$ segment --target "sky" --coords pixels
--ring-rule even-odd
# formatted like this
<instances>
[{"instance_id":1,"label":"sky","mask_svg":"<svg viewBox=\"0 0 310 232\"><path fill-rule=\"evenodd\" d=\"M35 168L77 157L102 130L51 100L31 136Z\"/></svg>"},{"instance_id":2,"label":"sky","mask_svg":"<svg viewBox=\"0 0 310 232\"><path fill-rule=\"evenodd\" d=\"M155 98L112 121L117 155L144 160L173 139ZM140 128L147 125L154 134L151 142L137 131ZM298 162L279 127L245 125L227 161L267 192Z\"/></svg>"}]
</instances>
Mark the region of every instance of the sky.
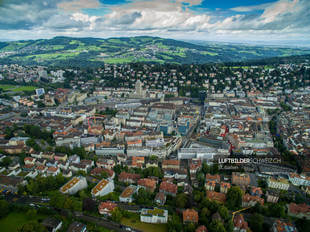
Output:
<instances>
[{"instance_id":1,"label":"sky","mask_svg":"<svg viewBox=\"0 0 310 232\"><path fill-rule=\"evenodd\" d=\"M0 0L0 40L21 40L47 38L58 36L87 37L107 38L112 37L139 36L144 35L185 40L200 40L224 42L241 42L273 44L284 44L295 45L310 44L310 0L21 0Z\"/></svg>"}]
</instances>

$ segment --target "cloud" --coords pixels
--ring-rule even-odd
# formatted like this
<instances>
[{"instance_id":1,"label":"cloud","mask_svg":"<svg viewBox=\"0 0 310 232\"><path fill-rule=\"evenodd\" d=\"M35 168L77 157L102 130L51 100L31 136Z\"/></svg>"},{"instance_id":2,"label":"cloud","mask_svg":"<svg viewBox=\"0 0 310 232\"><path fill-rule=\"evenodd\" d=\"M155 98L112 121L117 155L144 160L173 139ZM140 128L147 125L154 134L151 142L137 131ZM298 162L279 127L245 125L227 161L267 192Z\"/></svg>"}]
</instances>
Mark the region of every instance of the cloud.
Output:
<instances>
[{"instance_id":1,"label":"cloud","mask_svg":"<svg viewBox=\"0 0 310 232\"><path fill-rule=\"evenodd\" d=\"M241 6L230 9L211 10L204 8L190 7L202 5L203 0L123 0L117 4L96 0L23 0L21 4L19 0L8 0L0 7L0 30L3 36L17 38L20 30L20 39L61 35L106 37L111 36L155 35L167 37L207 38L211 39L224 38L230 40L239 38L243 40L261 38L296 38L309 36L310 26L310 0L279 0L272 3L249 6Z\"/></svg>"},{"instance_id":2,"label":"cloud","mask_svg":"<svg viewBox=\"0 0 310 232\"><path fill-rule=\"evenodd\" d=\"M267 3L258 5L250 6L241 6L229 9L236 12L248 12L260 10L264 10L271 5L273 4L271 3Z\"/></svg>"},{"instance_id":3,"label":"cloud","mask_svg":"<svg viewBox=\"0 0 310 232\"><path fill-rule=\"evenodd\" d=\"M99 0L73 0L75 1L64 2L58 3L57 6L62 9L66 11L79 11L82 9L92 9L100 7L101 4L100 4Z\"/></svg>"},{"instance_id":4,"label":"cloud","mask_svg":"<svg viewBox=\"0 0 310 232\"><path fill-rule=\"evenodd\" d=\"M38 0L25 0L21 2L17 0L13 0L11 1L5 1L0 7L0 29L30 29L34 26L41 24L46 21L49 17L57 12L57 7L54 0L44 0L46 1Z\"/></svg>"}]
</instances>

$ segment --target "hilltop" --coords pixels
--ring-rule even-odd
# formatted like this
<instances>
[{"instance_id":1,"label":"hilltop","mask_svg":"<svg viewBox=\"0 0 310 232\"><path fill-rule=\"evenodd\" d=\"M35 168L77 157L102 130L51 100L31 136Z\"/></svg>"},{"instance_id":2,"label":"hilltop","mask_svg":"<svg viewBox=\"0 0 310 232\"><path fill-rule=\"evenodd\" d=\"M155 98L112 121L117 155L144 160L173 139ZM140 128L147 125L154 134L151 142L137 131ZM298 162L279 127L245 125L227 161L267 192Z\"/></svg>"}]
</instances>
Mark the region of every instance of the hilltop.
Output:
<instances>
[{"instance_id":1,"label":"hilltop","mask_svg":"<svg viewBox=\"0 0 310 232\"><path fill-rule=\"evenodd\" d=\"M6 64L15 63L23 65L43 65L66 66L97 66L106 63L114 64L137 62L174 63L182 64L203 63L237 62L262 59L266 58L310 54L310 49L306 48L297 48L261 46L219 44L213 43L202 45L181 41L156 37L141 36L137 37L109 38L110 39L91 38L56 37L52 39L45 39L7 42L0 42L0 64Z\"/></svg>"}]
</instances>

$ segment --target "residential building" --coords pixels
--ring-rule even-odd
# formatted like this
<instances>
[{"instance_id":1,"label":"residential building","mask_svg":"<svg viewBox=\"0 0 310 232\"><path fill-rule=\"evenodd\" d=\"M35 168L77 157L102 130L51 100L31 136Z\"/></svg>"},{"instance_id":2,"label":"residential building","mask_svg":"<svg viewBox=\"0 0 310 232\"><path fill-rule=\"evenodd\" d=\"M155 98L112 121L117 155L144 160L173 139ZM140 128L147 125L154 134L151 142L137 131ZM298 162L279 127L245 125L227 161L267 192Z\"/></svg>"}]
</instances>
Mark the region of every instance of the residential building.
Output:
<instances>
[{"instance_id":1,"label":"residential building","mask_svg":"<svg viewBox=\"0 0 310 232\"><path fill-rule=\"evenodd\" d=\"M24 160L25 165L34 165L35 164L36 158L30 157L26 157Z\"/></svg>"},{"instance_id":2,"label":"residential building","mask_svg":"<svg viewBox=\"0 0 310 232\"><path fill-rule=\"evenodd\" d=\"M198 217L198 212L196 210L192 209L187 209L183 211L183 223L198 223L199 215Z\"/></svg>"},{"instance_id":3,"label":"residential building","mask_svg":"<svg viewBox=\"0 0 310 232\"><path fill-rule=\"evenodd\" d=\"M237 185L243 188L245 188L250 185L250 178L249 174L245 173L233 172L232 175L232 184Z\"/></svg>"},{"instance_id":4,"label":"residential building","mask_svg":"<svg viewBox=\"0 0 310 232\"><path fill-rule=\"evenodd\" d=\"M98 207L98 210L101 215L106 215L110 216L111 215L113 210L117 207L117 204L113 202L109 201L105 202L101 202Z\"/></svg>"},{"instance_id":5,"label":"residential building","mask_svg":"<svg viewBox=\"0 0 310 232\"><path fill-rule=\"evenodd\" d=\"M92 197L104 196L114 191L114 184L113 180L111 181L105 180L107 179L102 179L91 191Z\"/></svg>"},{"instance_id":6,"label":"residential building","mask_svg":"<svg viewBox=\"0 0 310 232\"><path fill-rule=\"evenodd\" d=\"M248 224L244 219L243 215L242 214L239 214L235 215L233 222L234 226L234 227L233 231L236 232L248 232L249 230Z\"/></svg>"},{"instance_id":7,"label":"residential building","mask_svg":"<svg viewBox=\"0 0 310 232\"><path fill-rule=\"evenodd\" d=\"M213 191L214 191L216 184L216 182L214 181L207 181L205 185L206 190Z\"/></svg>"},{"instance_id":8,"label":"residential building","mask_svg":"<svg viewBox=\"0 0 310 232\"><path fill-rule=\"evenodd\" d=\"M76 176L78 177L74 177L64 185L60 188L60 192L65 194L69 194L72 195L83 189L87 188L88 185L87 184L86 178L82 176Z\"/></svg>"},{"instance_id":9,"label":"residential building","mask_svg":"<svg viewBox=\"0 0 310 232\"><path fill-rule=\"evenodd\" d=\"M289 184L288 180L280 177L277 178L271 177L269 178L268 178L267 182L268 188L272 188L282 190L288 190L289 188Z\"/></svg>"},{"instance_id":10,"label":"residential building","mask_svg":"<svg viewBox=\"0 0 310 232\"><path fill-rule=\"evenodd\" d=\"M231 184L227 182L221 182L220 185L220 192L226 194L228 190L231 186Z\"/></svg>"},{"instance_id":11,"label":"residential building","mask_svg":"<svg viewBox=\"0 0 310 232\"><path fill-rule=\"evenodd\" d=\"M291 203L287 205L288 211L288 215L294 217L300 218L304 218L309 220L310 218L310 206L305 203L301 204Z\"/></svg>"},{"instance_id":12,"label":"residential building","mask_svg":"<svg viewBox=\"0 0 310 232\"><path fill-rule=\"evenodd\" d=\"M47 175L51 176L55 176L59 174L60 174L60 169L57 167L48 167L46 171Z\"/></svg>"},{"instance_id":13,"label":"residential building","mask_svg":"<svg viewBox=\"0 0 310 232\"><path fill-rule=\"evenodd\" d=\"M271 190L268 190L266 193L266 201L269 202L273 203L277 203L279 199L279 192Z\"/></svg>"},{"instance_id":14,"label":"residential building","mask_svg":"<svg viewBox=\"0 0 310 232\"><path fill-rule=\"evenodd\" d=\"M168 219L168 210L161 209L157 208L151 209L145 209L145 208L141 210L140 219L141 222L150 223L167 223Z\"/></svg>"},{"instance_id":15,"label":"residential building","mask_svg":"<svg viewBox=\"0 0 310 232\"><path fill-rule=\"evenodd\" d=\"M163 160L162 164L162 168L165 169L180 169L180 161L178 160Z\"/></svg>"},{"instance_id":16,"label":"residential building","mask_svg":"<svg viewBox=\"0 0 310 232\"><path fill-rule=\"evenodd\" d=\"M47 230L47 231L51 232L55 232L61 229L62 225L62 221L58 219L52 217L44 219L42 223L41 223Z\"/></svg>"},{"instance_id":17,"label":"residential building","mask_svg":"<svg viewBox=\"0 0 310 232\"><path fill-rule=\"evenodd\" d=\"M297 228L290 222L285 222L281 220L277 220L273 223L271 231L274 232L298 232Z\"/></svg>"},{"instance_id":18,"label":"residential building","mask_svg":"<svg viewBox=\"0 0 310 232\"><path fill-rule=\"evenodd\" d=\"M220 183L220 175L216 174L217 175L212 175L208 173L207 173L205 178L206 182L210 181L214 181L216 183Z\"/></svg>"},{"instance_id":19,"label":"residential building","mask_svg":"<svg viewBox=\"0 0 310 232\"><path fill-rule=\"evenodd\" d=\"M244 207L255 206L257 202L258 203L262 205L264 204L264 199L257 196L253 196L249 194L245 194L242 198L242 207Z\"/></svg>"},{"instance_id":20,"label":"residential building","mask_svg":"<svg viewBox=\"0 0 310 232\"><path fill-rule=\"evenodd\" d=\"M250 193L252 196L256 196L261 197L263 194L263 192L261 188L259 187L252 186L251 191L250 189Z\"/></svg>"},{"instance_id":21,"label":"residential building","mask_svg":"<svg viewBox=\"0 0 310 232\"><path fill-rule=\"evenodd\" d=\"M140 179L140 175L138 174L129 173L125 172L121 172L118 177L118 181L132 184L134 183L138 183L136 182Z\"/></svg>"},{"instance_id":22,"label":"residential building","mask_svg":"<svg viewBox=\"0 0 310 232\"><path fill-rule=\"evenodd\" d=\"M189 170L190 168L190 173L193 174L197 173L197 171L201 169L202 165L202 161L199 159L191 159L190 161Z\"/></svg>"},{"instance_id":23,"label":"residential building","mask_svg":"<svg viewBox=\"0 0 310 232\"><path fill-rule=\"evenodd\" d=\"M177 190L177 185L174 184L166 181L163 181L160 185L159 191L165 194L173 196L176 196Z\"/></svg>"},{"instance_id":24,"label":"residential building","mask_svg":"<svg viewBox=\"0 0 310 232\"><path fill-rule=\"evenodd\" d=\"M159 205L164 205L166 201L166 195L162 192L160 192L156 194L155 199L155 203L157 203Z\"/></svg>"},{"instance_id":25,"label":"residential building","mask_svg":"<svg viewBox=\"0 0 310 232\"><path fill-rule=\"evenodd\" d=\"M208 232L207 228L205 227L207 226L202 225L198 227L197 228L195 231L196 232Z\"/></svg>"},{"instance_id":26,"label":"residential building","mask_svg":"<svg viewBox=\"0 0 310 232\"><path fill-rule=\"evenodd\" d=\"M220 193L213 191L206 191L207 198L211 200L216 201L220 203L225 203L226 199L226 195L224 193Z\"/></svg>"},{"instance_id":27,"label":"residential building","mask_svg":"<svg viewBox=\"0 0 310 232\"><path fill-rule=\"evenodd\" d=\"M119 200L122 202L131 203L133 200L133 195L138 192L139 188L138 186L131 185L127 187L126 187L119 197Z\"/></svg>"},{"instance_id":28,"label":"residential building","mask_svg":"<svg viewBox=\"0 0 310 232\"><path fill-rule=\"evenodd\" d=\"M300 175L296 173L290 173L289 176L289 181L294 185L299 186L303 185L301 186L310 186L310 177L309 177L305 175L306 174Z\"/></svg>"},{"instance_id":29,"label":"residential building","mask_svg":"<svg viewBox=\"0 0 310 232\"><path fill-rule=\"evenodd\" d=\"M86 225L80 222L74 221L76 222L71 223L67 231L68 232L87 232L87 228Z\"/></svg>"},{"instance_id":30,"label":"residential building","mask_svg":"<svg viewBox=\"0 0 310 232\"><path fill-rule=\"evenodd\" d=\"M144 188L152 193L155 191L156 187L156 183L157 183L155 179L147 178L143 178L145 179L139 179L137 183L139 187L143 187Z\"/></svg>"},{"instance_id":31,"label":"residential building","mask_svg":"<svg viewBox=\"0 0 310 232\"><path fill-rule=\"evenodd\" d=\"M66 161L68 157L67 154L63 154L59 153L54 155L54 159L58 161L61 160L65 162Z\"/></svg>"}]
</instances>

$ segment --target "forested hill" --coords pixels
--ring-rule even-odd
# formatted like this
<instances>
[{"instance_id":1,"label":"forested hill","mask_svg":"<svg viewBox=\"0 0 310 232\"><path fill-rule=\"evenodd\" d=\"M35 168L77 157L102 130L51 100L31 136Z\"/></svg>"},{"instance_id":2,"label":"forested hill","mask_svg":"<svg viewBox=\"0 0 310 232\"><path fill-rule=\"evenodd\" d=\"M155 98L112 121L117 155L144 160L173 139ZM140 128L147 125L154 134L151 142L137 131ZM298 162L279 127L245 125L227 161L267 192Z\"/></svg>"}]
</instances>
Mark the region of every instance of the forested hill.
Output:
<instances>
[{"instance_id":1,"label":"forested hill","mask_svg":"<svg viewBox=\"0 0 310 232\"><path fill-rule=\"evenodd\" d=\"M52 39L47 39L7 42L0 42L0 64L8 64L15 63L23 65L44 65L67 66L97 66L106 63L114 63L112 64L139 62L174 63L182 64L203 63L241 62L255 60L259 60L272 57L284 57L288 56L310 54L310 48L281 48L279 47L217 44L215 43L203 45L192 44L192 43L156 37L141 36L137 37L111 38L109 39L89 38L56 37Z\"/></svg>"}]
</instances>

